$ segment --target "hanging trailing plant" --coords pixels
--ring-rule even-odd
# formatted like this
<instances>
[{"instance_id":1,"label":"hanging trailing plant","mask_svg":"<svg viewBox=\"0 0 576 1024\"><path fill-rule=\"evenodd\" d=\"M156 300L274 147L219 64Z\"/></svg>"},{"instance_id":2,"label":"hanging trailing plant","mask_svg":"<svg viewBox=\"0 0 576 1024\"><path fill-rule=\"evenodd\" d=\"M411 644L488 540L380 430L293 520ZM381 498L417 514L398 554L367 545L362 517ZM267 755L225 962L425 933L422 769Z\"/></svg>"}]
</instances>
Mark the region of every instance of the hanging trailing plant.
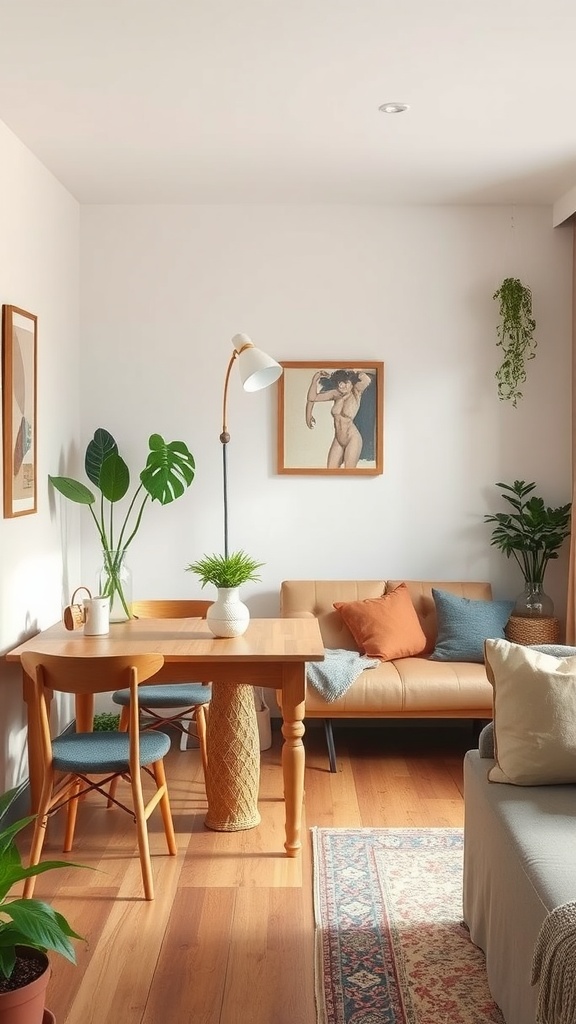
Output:
<instances>
[{"instance_id":1,"label":"hanging trailing plant","mask_svg":"<svg viewBox=\"0 0 576 1024\"><path fill-rule=\"evenodd\" d=\"M534 358L537 343L534 337L536 323L532 315L532 294L530 288L526 286L517 278L506 278L492 297L499 302L500 322L497 327L498 340L496 345L503 347L503 360L495 375L498 382L498 395L501 400L510 400L516 408L518 399L523 397L520 386L526 382L527 376L525 366L526 361Z\"/></svg>"}]
</instances>

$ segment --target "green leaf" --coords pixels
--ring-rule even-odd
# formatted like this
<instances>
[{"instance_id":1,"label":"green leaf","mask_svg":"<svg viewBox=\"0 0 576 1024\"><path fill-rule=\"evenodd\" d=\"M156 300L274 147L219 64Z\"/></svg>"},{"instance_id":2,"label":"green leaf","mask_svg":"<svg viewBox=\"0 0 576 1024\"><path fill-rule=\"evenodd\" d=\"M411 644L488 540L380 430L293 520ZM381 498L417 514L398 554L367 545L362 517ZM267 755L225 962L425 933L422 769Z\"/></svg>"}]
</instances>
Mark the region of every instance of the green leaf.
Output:
<instances>
[{"instance_id":1,"label":"green leaf","mask_svg":"<svg viewBox=\"0 0 576 1024\"><path fill-rule=\"evenodd\" d=\"M8 810L17 799L22 795L23 795L27 787L27 783L21 783L20 785L0 795L0 822Z\"/></svg>"},{"instance_id":2,"label":"green leaf","mask_svg":"<svg viewBox=\"0 0 576 1024\"><path fill-rule=\"evenodd\" d=\"M95 496L90 489L80 482L73 479L72 478L49 476L49 480L56 490L63 494L66 498L77 503L88 505L94 504Z\"/></svg>"},{"instance_id":3,"label":"green leaf","mask_svg":"<svg viewBox=\"0 0 576 1024\"><path fill-rule=\"evenodd\" d=\"M69 938L81 938L70 926L64 917L46 903L33 899L20 899L3 905L3 912L11 918L15 927L24 938L28 944L58 952L75 964L75 952Z\"/></svg>"},{"instance_id":4,"label":"green leaf","mask_svg":"<svg viewBox=\"0 0 576 1024\"><path fill-rule=\"evenodd\" d=\"M0 940L0 972L5 978L9 978L14 968L16 960L15 946L19 943L16 934L12 942L8 942L6 948L3 948Z\"/></svg>"},{"instance_id":5,"label":"green leaf","mask_svg":"<svg viewBox=\"0 0 576 1024\"><path fill-rule=\"evenodd\" d=\"M150 452L148 456L146 466L140 475L141 482L147 492L153 500L158 500L162 505L166 505L181 496L194 479L195 469L194 458L184 442L176 441L168 443L158 434L152 434L149 440Z\"/></svg>"},{"instance_id":6,"label":"green leaf","mask_svg":"<svg viewBox=\"0 0 576 1024\"><path fill-rule=\"evenodd\" d=\"M98 428L95 432L93 438L88 444L85 455L85 472L93 484L100 487L100 474L103 462L112 454L117 454L118 450L117 444L114 438L108 431L103 428Z\"/></svg>"},{"instance_id":7,"label":"green leaf","mask_svg":"<svg viewBox=\"0 0 576 1024\"><path fill-rule=\"evenodd\" d=\"M29 816L8 826L0 832L0 857L3 856L12 844L13 837L30 823L34 820L34 816ZM0 807L0 819L5 812ZM2 865L0 861L0 875Z\"/></svg>"},{"instance_id":8,"label":"green leaf","mask_svg":"<svg viewBox=\"0 0 576 1024\"><path fill-rule=\"evenodd\" d=\"M126 495L130 484L130 473L127 465L120 455L116 451L105 459L100 469L99 484L100 489L105 498L112 503L119 501Z\"/></svg>"}]
</instances>

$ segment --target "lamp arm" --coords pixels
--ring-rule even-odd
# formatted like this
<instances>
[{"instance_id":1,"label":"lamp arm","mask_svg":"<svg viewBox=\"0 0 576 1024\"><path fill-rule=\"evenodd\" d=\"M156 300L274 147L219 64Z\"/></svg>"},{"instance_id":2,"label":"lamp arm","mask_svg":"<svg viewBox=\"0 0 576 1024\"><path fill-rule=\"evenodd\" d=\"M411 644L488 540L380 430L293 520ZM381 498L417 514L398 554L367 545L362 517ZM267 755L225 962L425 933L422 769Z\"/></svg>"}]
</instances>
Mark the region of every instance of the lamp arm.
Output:
<instances>
[{"instance_id":1,"label":"lamp arm","mask_svg":"<svg viewBox=\"0 0 576 1024\"><path fill-rule=\"evenodd\" d=\"M228 491L227 468L227 446L230 440L227 424L227 408L229 381L234 362L246 349L255 349L255 354L259 352L246 335L236 334L232 340L233 352L228 364L225 376L222 405L222 431L220 435L220 441L222 445L223 492L224 514L224 556L228 559ZM264 353L260 353L260 359L264 358L266 367L276 366L281 373L280 367ZM266 387L272 380L266 379L261 383L257 384L255 390L259 390L262 386ZM243 377L243 383L246 388L246 381Z\"/></svg>"},{"instance_id":2,"label":"lamp arm","mask_svg":"<svg viewBox=\"0 0 576 1024\"><path fill-rule=\"evenodd\" d=\"M220 440L223 445L227 444L230 440L230 436L227 429L227 412L228 390L231 371L238 354L235 348L229 362L225 377L222 407L222 432L220 436Z\"/></svg>"},{"instance_id":3,"label":"lamp arm","mask_svg":"<svg viewBox=\"0 0 576 1024\"><path fill-rule=\"evenodd\" d=\"M246 349L255 347L252 342L247 341L241 345L238 349L234 348L233 352L227 367L224 385L222 409L222 432L220 436L220 440L222 444L226 444L230 441L230 436L227 429L227 411L228 389L231 372L234 362ZM238 336L239 340L242 337Z\"/></svg>"},{"instance_id":4,"label":"lamp arm","mask_svg":"<svg viewBox=\"0 0 576 1024\"><path fill-rule=\"evenodd\" d=\"M246 342L238 349L234 348L233 352L227 367L224 384L222 408L222 431L220 435L220 441L222 445L223 496L224 514L224 556L228 559L228 490L227 467L227 445L230 440L230 435L227 428L227 406L229 382L232 368L235 361L242 352L247 348L255 347L251 342Z\"/></svg>"}]
</instances>

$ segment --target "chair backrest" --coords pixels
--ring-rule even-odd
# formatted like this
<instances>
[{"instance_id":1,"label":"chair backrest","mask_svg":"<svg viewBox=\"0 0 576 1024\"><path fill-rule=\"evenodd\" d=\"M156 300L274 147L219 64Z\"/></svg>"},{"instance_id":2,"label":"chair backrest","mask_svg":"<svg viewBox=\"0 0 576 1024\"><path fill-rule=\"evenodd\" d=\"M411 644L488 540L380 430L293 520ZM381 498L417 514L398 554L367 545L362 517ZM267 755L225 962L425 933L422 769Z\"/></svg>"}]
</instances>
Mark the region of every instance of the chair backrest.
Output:
<instances>
[{"instance_id":1,"label":"chair backrest","mask_svg":"<svg viewBox=\"0 0 576 1024\"><path fill-rule=\"evenodd\" d=\"M25 673L34 680L36 701L40 724L40 740L44 764L48 768L52 761L52 746L50 721L46 690L78 694L90 694L111 691L121 688L129 688L131 697L129 730L130 764L131 774L139 771L139 715L137 695L138 685L157 673L164 663L164 655L153 653L92 657L52 655L24 652L20 658Z\"/></svg>"},{"instance_id":2,"label":"chair backrest","mask_svg":"<svg viewBox=\"0 0 576 1024\"><path fill-rule=\"evenodd\" d=\"M138 618L172 618L205 617L207 610L213 602L206 600L193 599L189 600L184 599L166 600L145 600L132 602L131 610L133 615Z\"/></svg>"},{"instance_id":3,"label":"chair backrest","mask_svg":"<svg viewBox=\"0 0 576 1024\"><path fill-rule=\"evenodd\" d=\"M157 673L164 663L164 655L153 653L88 657L41 654L25 651L20 657L25 673L41 685L60 692L83 694L106 692L129 687L134 674L139 684Z\"/></svg>"}]
</instances>

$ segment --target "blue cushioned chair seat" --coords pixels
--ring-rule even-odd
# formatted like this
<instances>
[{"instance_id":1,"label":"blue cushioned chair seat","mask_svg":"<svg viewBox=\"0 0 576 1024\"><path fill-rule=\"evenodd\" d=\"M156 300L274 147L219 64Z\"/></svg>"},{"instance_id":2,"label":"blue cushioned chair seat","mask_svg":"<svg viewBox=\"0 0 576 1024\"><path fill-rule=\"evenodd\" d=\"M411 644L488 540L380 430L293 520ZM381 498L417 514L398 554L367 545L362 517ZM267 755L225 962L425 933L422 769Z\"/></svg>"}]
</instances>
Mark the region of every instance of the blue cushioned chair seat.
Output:
<instances>
[{"instance_id":1,"label":"blue cushioned chair seat","mask_svg":"<svg viewBox=\"0 0 576 1024\"><path fill-rule=\"evenodd\" d=\"M162 708L192 706L210 703L211 695L211 687L200 684L190 684L180 683L171 685L143 686L139 692L139 704L148 707L157 707ZM130 701L130 694L129 689L114 691L112 700L117 704L127 706Z\"/></svg>"},{"instance_id":2,"label":"blue cushioned chair seat","mask_svg":"<svg viewBox=\"0 0 576 1024\"><path fill-rule=\"evenodd\" d=\"M90 733L67 734L52 740L53 761L54 767L57 771L87 774L106 774L114 772L127 772L129 767L129 737L127 733L113 732L96 732ZM170 737L162 731L156 730L140 734L140 765L147 765L163 758L170 749Z\"/></svg>"}]
</instances>

